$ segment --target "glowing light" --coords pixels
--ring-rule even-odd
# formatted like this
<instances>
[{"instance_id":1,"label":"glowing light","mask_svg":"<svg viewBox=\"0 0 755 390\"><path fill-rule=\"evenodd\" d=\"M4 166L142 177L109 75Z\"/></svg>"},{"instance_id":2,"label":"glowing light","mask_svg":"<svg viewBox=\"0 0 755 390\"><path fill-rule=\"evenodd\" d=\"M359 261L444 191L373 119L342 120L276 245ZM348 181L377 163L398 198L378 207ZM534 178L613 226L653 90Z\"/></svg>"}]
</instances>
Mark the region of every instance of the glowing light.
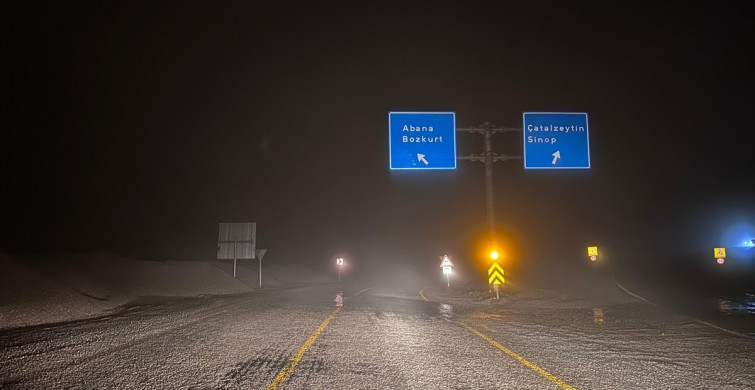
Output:
<instances>
[{"instance_id":1,"label":"glowing light","mask_svg":"<svg viewBox=\"0 0 755 390\"><path fill-rule=\"evenodd\" d=\"M494 260L497 260L499 258L499 254L498 251L494 250L490 252L490 258Z\"/></svg>"},{"instance_id":2,"label":"glowing light","mask_svg":"<svg viewBox=\"0 0 755 390\"><path fill-rule=\"evenodd\" d=\"M344 262L344 259L342 258L337 258L336 261L336 265L341 266L343 266Z\"/></svg>"},{"instance_id":3,"label":"glowing light","mask_svg":"<svg viewBox=\"0 0 755 390\"><path fill-rule=\"evenodd\" d=\"M450 259L447 255L445 255L441 257L442 261L440 265L440 267L447 268L454 267L454 266Z\"/></svg>"}]
</instances>

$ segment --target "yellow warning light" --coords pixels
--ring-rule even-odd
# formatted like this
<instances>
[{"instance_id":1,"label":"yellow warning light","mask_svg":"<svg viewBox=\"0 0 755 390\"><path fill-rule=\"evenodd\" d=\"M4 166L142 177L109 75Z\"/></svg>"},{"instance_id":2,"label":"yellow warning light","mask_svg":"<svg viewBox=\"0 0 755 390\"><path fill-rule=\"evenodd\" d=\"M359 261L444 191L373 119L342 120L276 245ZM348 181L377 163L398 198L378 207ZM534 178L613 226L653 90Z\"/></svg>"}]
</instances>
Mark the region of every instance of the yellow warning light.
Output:
<instances>
[{"instance_id":1,"label":"yellow warning light","mask_svg":"<svg viewBox=\"0 0 755 390\"><path fill-rule=\"evenodd\" d=\"M490 252L490 258L493 260L497 260L499 258L499 254L498 251L494 250Z\"/></svg>"}]
</instances>

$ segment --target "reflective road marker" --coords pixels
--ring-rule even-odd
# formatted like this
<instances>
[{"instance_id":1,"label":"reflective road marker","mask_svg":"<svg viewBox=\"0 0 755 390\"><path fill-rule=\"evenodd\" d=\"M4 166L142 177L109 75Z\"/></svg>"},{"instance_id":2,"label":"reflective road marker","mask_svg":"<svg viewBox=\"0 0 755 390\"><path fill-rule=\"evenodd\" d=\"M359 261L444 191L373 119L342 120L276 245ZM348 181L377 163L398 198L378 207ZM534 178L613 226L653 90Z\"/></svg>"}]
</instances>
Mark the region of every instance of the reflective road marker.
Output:
<instances>
[{"instance_id":1,"label":"reflective road marker","mask_svg":"<svg viewBox=\"0 0 755 390\"><path fill-rule=\"evenodd\" d=\"M273 390L278 389L278 387L286 381L298 363L333 318L337 315L341 308L341 306L332 312L323 322L313 334L309 337L296 354L279 373L270 385L265 388L268 390Z\"/></svg>"},{"instance_id":2,"label":"reflective road marker","mask_svg":"<svg viewBox=\"0 0 755 390\"><path fill-rule=\"evenodd\" d=\"M568 390L576 390L576 388L571 386L534 364L530 362L486 335L466 324L467 323L459 323L468 330L491 344L497 348L518 361L562 388Z\"/></svg>"}]
</instances>

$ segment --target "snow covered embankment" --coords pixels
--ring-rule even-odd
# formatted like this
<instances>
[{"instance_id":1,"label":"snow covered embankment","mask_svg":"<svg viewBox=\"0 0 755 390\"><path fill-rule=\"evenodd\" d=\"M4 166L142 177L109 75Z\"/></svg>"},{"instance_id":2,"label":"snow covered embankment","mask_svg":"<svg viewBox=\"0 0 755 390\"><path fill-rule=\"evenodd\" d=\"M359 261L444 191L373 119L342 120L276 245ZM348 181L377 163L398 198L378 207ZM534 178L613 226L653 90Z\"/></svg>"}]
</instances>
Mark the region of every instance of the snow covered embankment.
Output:
<instances>
[{"instance_id":1,"label":"snow covered embankment","mask_svg":"<svg viewBox=\"0 0 755 390\"><path fill-rule=\"evenodd\" d=\"M0 254L0 328L7 328L74 320L103 314L140 296L193 296L215 294L231 294L252 291L250 286L236 279L210 262L194 261L148 261L129 259L106 253L79 255L35 257L22 261L5 254Z\"/></svg>"}]
</instances>

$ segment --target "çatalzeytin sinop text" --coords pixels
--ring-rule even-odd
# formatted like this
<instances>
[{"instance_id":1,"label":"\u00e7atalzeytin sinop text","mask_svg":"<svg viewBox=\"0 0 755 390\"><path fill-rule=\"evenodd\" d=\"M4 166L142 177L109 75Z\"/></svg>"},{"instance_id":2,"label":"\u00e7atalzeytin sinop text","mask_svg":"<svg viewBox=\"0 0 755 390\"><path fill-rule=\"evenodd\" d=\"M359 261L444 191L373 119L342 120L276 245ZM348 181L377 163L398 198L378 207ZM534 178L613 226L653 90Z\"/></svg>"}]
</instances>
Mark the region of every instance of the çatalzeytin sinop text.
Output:
<instances>
[{"instance_id":1,"label":"\u00e7atalzeytin sinop text","mask_svg":"<svg viewBox=\"0 0 755 390\"><path fill-rule=\"evenodd\" d=\"M577 126L573 125L569 126L539 125L535 125L529 124L525 130L527 134L534 133L560 133L566 134L578 132L585 132L586 130L584 126ZM555 137L549 137L545 134L542 137L537 135L526 135L526 143L537 143L555 144L557 140Z\"/></svg>"}]
</instances>

